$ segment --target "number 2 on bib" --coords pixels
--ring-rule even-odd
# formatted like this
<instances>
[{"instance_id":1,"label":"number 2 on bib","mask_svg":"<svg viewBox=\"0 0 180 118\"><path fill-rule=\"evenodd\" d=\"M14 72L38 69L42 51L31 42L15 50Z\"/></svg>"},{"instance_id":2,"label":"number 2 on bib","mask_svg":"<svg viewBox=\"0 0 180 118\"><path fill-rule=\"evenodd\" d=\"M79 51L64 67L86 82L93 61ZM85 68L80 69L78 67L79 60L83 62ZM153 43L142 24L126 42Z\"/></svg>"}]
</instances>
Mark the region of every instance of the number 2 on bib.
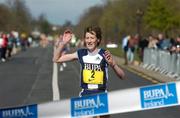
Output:
<instances>
[{"instance_id":1,"label":"number 2 on bib","mask_svg":"<svg viewBox=\"0 0 180 118\"><path fill-rule=\"evenodd\" d=\"M83 70L83 82L89 84L103 84L103 71L88 70Z\"/></svg>"}]
</instances>

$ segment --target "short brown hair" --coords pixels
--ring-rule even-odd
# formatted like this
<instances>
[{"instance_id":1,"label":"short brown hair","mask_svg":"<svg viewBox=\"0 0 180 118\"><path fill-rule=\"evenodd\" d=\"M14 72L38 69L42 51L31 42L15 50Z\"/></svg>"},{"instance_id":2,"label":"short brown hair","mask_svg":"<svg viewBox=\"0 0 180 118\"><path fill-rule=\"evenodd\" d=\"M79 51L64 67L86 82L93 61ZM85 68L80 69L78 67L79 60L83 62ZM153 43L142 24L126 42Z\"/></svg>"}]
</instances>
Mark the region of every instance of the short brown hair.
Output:
<instances>
[{"instance_id":1,"label":"short brown hair","mask_svg":"<svg viewBox=\"0 0 180 118\"><path fill-rule=\"evenodd\" d=\"M97 45L98 47L102 39L102 37L101 28L97 26L91 26L87 27L84 31L84 39L87 32L93 34L97 37L98 40L99 38L99 41Z\"/></svg>"}]
</instances>

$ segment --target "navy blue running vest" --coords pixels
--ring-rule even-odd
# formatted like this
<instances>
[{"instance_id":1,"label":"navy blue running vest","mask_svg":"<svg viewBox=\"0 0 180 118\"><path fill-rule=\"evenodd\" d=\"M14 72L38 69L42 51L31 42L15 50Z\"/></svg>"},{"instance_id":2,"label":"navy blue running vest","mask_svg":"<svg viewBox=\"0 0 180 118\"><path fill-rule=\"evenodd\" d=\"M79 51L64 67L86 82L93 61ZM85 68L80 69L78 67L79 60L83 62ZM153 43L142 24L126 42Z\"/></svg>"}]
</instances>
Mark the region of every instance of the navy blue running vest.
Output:
<instances>
[{"instance_id":1,"label":"navy blue running vest","mask_svg":"<svg viewBox=\"0 0 180 118\"><path fill-rule=\"evenodd\" d=\"M108 64L105 59L103 55L105 51L104 49L99 49L98 53L96 54L92 54L88 52L88 49L80 49L76 51L78 52L77 53L78 57L81 67L81 88L86 89L90 89L88 90L94 89L105 90L107 89L108 71Z\"/></svg>"}]
</instances>

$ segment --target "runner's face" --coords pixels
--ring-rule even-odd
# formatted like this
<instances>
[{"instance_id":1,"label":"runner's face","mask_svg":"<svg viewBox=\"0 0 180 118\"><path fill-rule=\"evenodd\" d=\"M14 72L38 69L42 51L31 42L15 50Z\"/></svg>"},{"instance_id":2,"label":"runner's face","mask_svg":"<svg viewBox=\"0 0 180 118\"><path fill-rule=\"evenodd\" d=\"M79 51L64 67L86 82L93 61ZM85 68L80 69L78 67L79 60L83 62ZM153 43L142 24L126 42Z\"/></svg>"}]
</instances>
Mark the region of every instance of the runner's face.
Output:
<instances>
[{"instance_id":1,"label":"runner's face","mask_svg":"<svg viewBox=\"0 0 180 118\"><path fill-rule=\"evenodd\" d=\"M96 36L94 32L94 34L92 34L88 32L85 34L85 44L88 49L88 50L93 51L97 48L98 41L99 41Z\"/></svg>"}]
</instances>

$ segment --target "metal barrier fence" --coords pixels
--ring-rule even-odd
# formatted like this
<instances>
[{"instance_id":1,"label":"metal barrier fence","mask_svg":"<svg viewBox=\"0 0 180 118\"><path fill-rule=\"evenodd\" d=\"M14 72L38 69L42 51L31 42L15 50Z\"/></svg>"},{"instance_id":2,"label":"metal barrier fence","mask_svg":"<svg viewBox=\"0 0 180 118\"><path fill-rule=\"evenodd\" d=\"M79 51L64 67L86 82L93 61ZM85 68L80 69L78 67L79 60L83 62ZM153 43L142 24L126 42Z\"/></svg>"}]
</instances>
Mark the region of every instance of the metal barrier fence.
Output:
<instances>
[{"instance_id":1,"label":"metal barrier fence","mask_svg":"<svg viewBox=\"0 0 180 118\"><path fill-rule=\"evenodd\" d=\"M170 77L176 78L177 80L180 79L180 54L178 53L172 53L172 54L168 51L156 49L150 48L146 48L144 51L143 63L145 68L148 69L156 71L160 71L159 72L166 75Z\"/></svg>"}]
</instances>

